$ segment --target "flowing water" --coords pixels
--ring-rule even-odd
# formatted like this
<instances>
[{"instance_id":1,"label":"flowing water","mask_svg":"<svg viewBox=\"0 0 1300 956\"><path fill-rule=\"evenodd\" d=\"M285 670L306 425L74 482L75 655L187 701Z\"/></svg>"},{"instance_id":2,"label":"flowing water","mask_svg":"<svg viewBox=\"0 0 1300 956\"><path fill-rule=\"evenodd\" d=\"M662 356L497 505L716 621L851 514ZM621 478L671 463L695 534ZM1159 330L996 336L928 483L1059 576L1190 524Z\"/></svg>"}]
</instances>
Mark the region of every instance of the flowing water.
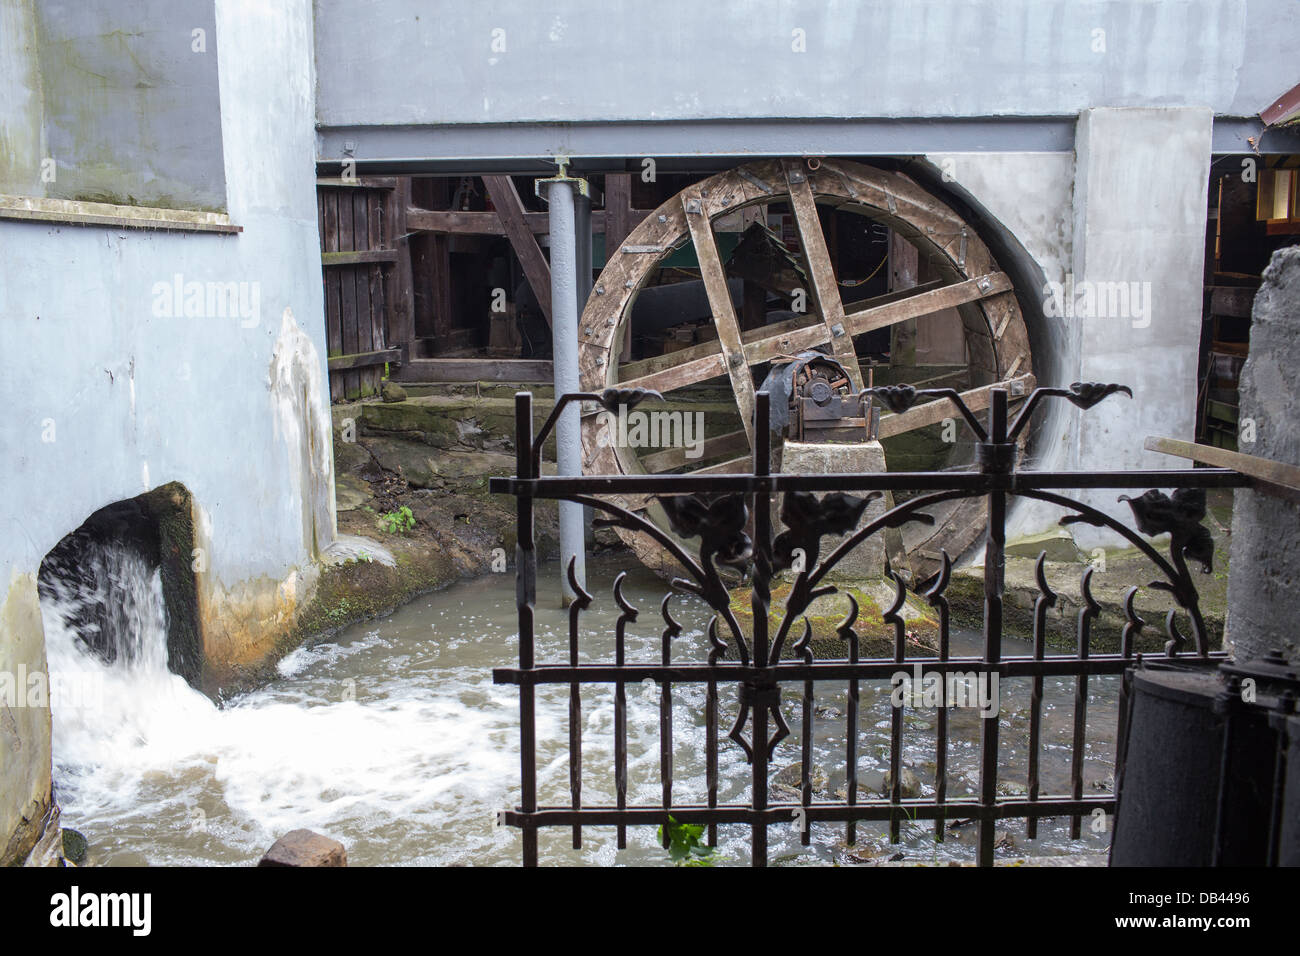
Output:
<instances>
[{"instance_id":1,"label":"flowing water","mask_svg":"<svg viewBox=\"0 0 1300 956\"><path fill-rule=\"evenodd\" d=\"M217 707L166 669L165 616L158 576L125 558L113 566L132 646L109 666L89 654L73 630L75 594L56 593L43 602L52 683L80 690L54 699L55 779L64 822L88 836L93 864L252 864L284 831L305 826L343 841L351 864L507 865L519 862L519 832L494 825L496 812L519 800L518 690L492 684L491 670L517 662L513 576L492 575L425 596L385 618L349 628L332 641L296 651L280 662L278 680ZM662 864L668 860L651 827L629 829L627 850L616 850L613 828L587 828L582 850L571 850L568 827L541 831L542 861L569 864ZM628 688L629 803L659 803L658 692L632 683ZM589 687L583 693L584 803L613 803L613 688ZM538 688L539 787L542 804L568 802L567 685ZM675 802L704 802L703 687L676 686L674 690ZM1074 679L1045 680L1043 793L1067 790ZM1107 789L1113 764L1117 678L1091 678L1085 788ZM888 766L889 688L885 682L863 683L859 724L860 786L877 789ZM1029 679L1002 682L1001 790L1022 793L1027 759ZM658 662L663 582L639 569L630 573L623 592L641 615L628 629L627 660ZM827 770L826 790L844 788L845 687L828 683L817 687L816 764ZM593 561L587 586L597 598L584 616L583 661L612 660L617 609L609 592L617 568ZM974 793L978 777L978 712L950 710L949 796ZM843 858L843 826L814 826L812 847L801 847L793 825L771 828L771 859L777 862L823 864ZM539 571L538 661L567 660L567 613L558 609L558 570L548 565ZM1016 847L1000 853L1049 855L1105 850L1110 836L1092 833L1085 819L1083 840L1070 841L1064 819L1041 823L1039 840L1027 841L1022 820L1006 824ZM933 825L904 823L901 851L915 861L973 860L974 826L951 830L942 845L933 841ZM907 709L903 762L913 768L926 795L933 794L934 710ZM704 660L706 608L691 597L672 602L684 632L675 640L674 661ZM748 800L749 769L739 748L724 739L720 752L722 802ZM799 687L790 685L784 706L793 734L775 754L774 772L799 761ZM719 843L726 863L748 863L748 830L722 826ZM859 824L859 845L883 844L881 824ZM978 634L954 634L954 655L976 653ZM735 713L734 689L721 691L723 728ZM1024 653L1026 646L1008 640L1006 653Z\"/></svg>"}]
</instances>

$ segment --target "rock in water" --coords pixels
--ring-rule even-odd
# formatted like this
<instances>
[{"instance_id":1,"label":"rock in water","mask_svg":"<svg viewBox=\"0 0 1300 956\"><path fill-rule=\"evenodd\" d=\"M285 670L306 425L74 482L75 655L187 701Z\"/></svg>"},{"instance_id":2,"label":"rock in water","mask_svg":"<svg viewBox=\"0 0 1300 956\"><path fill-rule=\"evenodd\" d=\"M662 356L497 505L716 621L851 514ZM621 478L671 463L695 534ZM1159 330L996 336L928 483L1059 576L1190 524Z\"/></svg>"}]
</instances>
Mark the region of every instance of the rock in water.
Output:
<instances>
[{"instance_id":1,"label":"rock in water","mask_svg":"<svg viewBox=\"0 0 1300 956\"><path fill-rule=\"evenodd\" d=\"M386 403L395 403L407 400L407 394L402 386L390 381L385 381L381 388L381 394L382 400Z\"/></svg>"},{"instance_id":2,"label":"rock in water","mask_svg":"<svg viewBox=\"0 0 1300 956\"><path fill-rule=\"evenodd\" d=\"M339 842L306 829L297 829L286 834L275 842L257 865L260 867L347 867L347 857L345 847Z\"/></svg>"},{"instance_id":3,"label":"rock in water","mask_svg":"<svg viewBox=\"0 0 1300 956\"><path fill-rule=\"evenodd\" d=\"M901 772L901 795L903 799L911 799L919 797L921 793L920 781L912 770L904 767ZM888 796L892 789L892 771L887 771L884 776L881 794Z\"/></svg>"},{"instance_id":4,"label":"rock in water","mask_svg":"<svg viewBox=\"0 0 1300 956\"><path fill-rule=\"evenodd\" d=\"M63 856L72 863L79 864L85 860L87 849L87 840L80 832L69 828L63 828L62 835Z\"/></svg>"},{"instance_id":5,"label":"rock in water","mask_svg":"<svg viewBox=\"0 0 1300 956\"><path fill-rule=\"evenodd\" d=\"M801 783L801 764L791 764L780 770L772 777L769 794L773 799L784 802L800 802L802 798ZM825 771L815 765L810 768L810 783L815 794L826 791L828 780Z\"/></svg>"}]
</instances>

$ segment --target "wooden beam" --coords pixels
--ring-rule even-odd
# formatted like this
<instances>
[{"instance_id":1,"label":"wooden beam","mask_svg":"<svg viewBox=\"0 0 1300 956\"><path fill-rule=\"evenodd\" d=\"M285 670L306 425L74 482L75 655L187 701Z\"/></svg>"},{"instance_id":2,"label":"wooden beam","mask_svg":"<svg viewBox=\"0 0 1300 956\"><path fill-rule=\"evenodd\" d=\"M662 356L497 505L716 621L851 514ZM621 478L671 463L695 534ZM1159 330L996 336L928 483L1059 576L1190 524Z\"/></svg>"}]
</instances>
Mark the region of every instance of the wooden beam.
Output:
<instances>
[{"instance_id":1,"label":"wooden beam","mask_svg":"<svg viewBox=\"0 0 1300 956\"><path fill-rule=\"evenodd\" d=\"M1252 312L1253 302L1257 292L1255 288L1239 287L1213 286L1211 290L1211 313L1214 315L1250 319Z\"/></svg>"},{"instance_id":2,"label":"wooden beam","mask_svg":"<svg viewBox=\"0 0 1300 956\"><path fill-rule=\"evenodd\" d=\"M752 456L744 456L692 471L684 473L684 475L735 474L748 475L752 473Z\"/></svg>"},{"instance_id":3,"label":"wooden beam","mask_svg":"<svg viewBox=\"0 0 1300 956\"><path fill-rule=\"evenodd\" d=\"M1300 501L1300 467L1255 456L1229 450L1166 437L1148 436L1143 444L1145 450L1158 452L1212 466L1232 469L1255 480L1258 484L1258 490L1293 501Z\"/></svg>"},{"instance_id":4,"label":"wooden beam","mask_svg":"<svg viewBox=\"0 0 1300 956\"><path fill-rule=\"evenodd\" d=\"M808 176L801 168L798 161L787 160L784 165L785 175L805 262L820 315L829 333L829 340L834 355L846 369L855 393L864 386L852 336L846 322L844 309Z\"/></svg>"},{"instance_id":5,"label":"wooden beam","mask_svg":"<svg viewBox=\"0 0 1300 956\"><path fill-rule=\"evenodd\" d=\"M408 382L447 383L485 381L519 383L541 383L550 384L553 380L552 362L547 360L467 359L412 359L400 369L400 380Z\"/></svg>"},{"instance_id":6,"label":"wooden beam","mask_svg":"<svg viewBox=\"0 0 1300 956\"><path fill-rule=\"evenodd\" d=\"M342 177L318 177L316 181L318 186L353 188L389 189L397 189L400 177L365 176L359 177L354 176L346 179Z\"/></svg>"},{"instance_id":7,"label":"wooden beam","mask_svg":"<svg viewBox=\"0 0 1300 956\"><path fill-rule=\"evenodd\" d=\"M689 190L680 196L718 334L724 368L730 378L743 426L752 446L753 440L754 394L755 388L746 358L740 327L730 295L726 277L708 216L703 213L703 203L697 191Z\"/></svg>"},{"instance_id":8,"label":"wooden beam","mask_svg":"<svg viewBox=\"0 0 1300 956\"><path fill-rule=\"evenodd\" d=\"M711 354L696 358L691 358L678 364L647 374L619 381L618 388L642 388L665 392L695 384L727 373L726 361L720 349L716 347L716 343L705 343L714 347ZM686 349L681 352L689 352L693 349Z\"/></svg>"},{"instance_id":9,"label":"wooden beam","mask_svg":"<svg viewBox=\"0 0 1300 956\"><path fill-rule=\"evenodd\" d=\"M604 212L601 216L606 237L606 258L608 259L614 250L620 247L631 232L636 222L644 218L645 213L638 213L632 209L631 182L631 173L610 173L605 178ZM597 213L593 212L593 229L597 220Z\"/></svg>"},{"instance_id":10,"label":"wooden beam","mask_svg":"<svg viewBox=\"0 0 1300 956\"><path fill-rule=\"evenodd\" d=\"M328 359L328 370L333 371L360 368L365 368L387 364L400 364L402 358L400 349L396 348L387 349L357 353L350 355L332 357Z\"/></svg>"},{"instance_id":11,"label":"wooden beam","mask_svg":"<svg viewBox=\"0 0 1300 956\"><path fill-rule=\"evenodd\" d=\"M960 419L960 414L948 399L938 399L914 407L903 413L882 415L879 428L879 438L885 439L920 428L936 424L948 418ZM1026 374L1009 380L970 390L960 393L962 400L972 412L988 408L991 390L995 388L1006 388L1018 383L1022 386L1021 393L1010 400L1017 402L1026 399L1035 386L1036 378L1031 374Z\"/></svg>"},{"instance_id":12,"label":"wooden beam","mask_svg":"<svg viewBox=\"0 0 1300 956\"><path fill-rule=\"evenodd\" d=\"M507 234L499 215L493 211L429 210L410 206L407 213L408 227L411 231L469 235L502 236ZM548 212L525 211L524 220L534 234L547 234L550 230ZM601 233L606 231L606 212L599 210L592 210L592 232Z\"/></svg>"},{"instance_id":13,"label":"wooden beam","mask_svg":"<svg viewBox=\"0 0 1300 956\"><path fill-rule=\"evenodd\" d=\"M884 305L875 306L865 303L847 310L846 321L853 336L944 309L983 299L1011 290L1011 280L1003 273L999 272L973 278L926 292L910 295Z\"/></svg>"},{"instance_id":14,"label":"wooden beam","mask_svg":"<svg viewBox=\"0 0 1300 956\"><path fill-rule=\"evenodd\" d=\"M889 259L889 289L901 298L910 294L918 287L919 271L919 254L917 248L895 231L890 229L887 255ZM890 364L894 366L913 366L917 364L916 350L917 330L915 321L894 324L891 328L890 353Z\"/></svg>"},{"instance_id":15,"label":"wooden beam","mask_svg":"<svg viewBox=\"0 0 1300 956\"><path fill-rule=\"evenodd\" d=\"M351 251L331 252L321 254L322 267L336 267L378 263L385 264L391 264L398 261L398 254L396 250L383 248Z\"/></svg>"},{"instance_id":16,"label":"wooden beam","mask_svg":"<svg viewBox=\"0 0 1300 956\"><path fill-rule=\"evenodd\" d=\"M411 178L400 177L388 205L388 245L397 251L397 266L390 274L389 317L386 344L402 349L403 360L409 360L413 353L415 344L413 275L410 242L405 216L411 200Z\"/></svg>"},{"instance_id":17,"label":"wooden beam","mask_svg":"<svg viewBox=\"0 0 1300 956\"><path fill-rule=\"evenodd\" d=\"M987 277L980 277L969 282L935 288L931 283L927 292L904 295L890 293L860 302L844 318L854 334L858 334L857 324L864 323L875 329L941 308L951 301L968 301L994 294L1001 289L1001 282L990 279L986 293L978 285ZM711 341L627 365L620 370L622 387L639 387L665 391L690 385L705 378L723 374L726 370L719 341ZM825 344L833 339L829 328L815 317L801 316L741 333L742 345L746 363L753 366L783 355L790 355Z\"/></svg>"},{"instance_id":18,"label":"wooden beam","mask_svg":"<svg viewBox=\"0 0 1300 956\"><path fill-rule=\"evenodd\" d=\"M745 450L749 447L747 434L742 430L704 439L698 459L705 459ZM640 463L649 473L662 473L685 465L694 459L687 458L685 448L675 447L641 457Z\"/></svg>"},{"instance_id":19,"label":"wooden beam","mask_svg":"<svg viewBox=\"0 0 1300 956\"><path fill-rule=\"evenodd\" d=\"M844 322L851 335L883 327L934 311L996 294L1009 288L1009 280L1002 272L959 283L905 296L892 293L864 301L845 314ZM665 391L686 386L727 371L720 341L704 343L625 366L620 373L631 376L619 382L620 386L648 388ZM791 355L833 341L828 325L806 317L797 317L741 334L741 347L747 365L757 365L783 355Z\"/></svg>"},{"instance_id":20,"label":"wooden beam","mask_svg":"<svg viewBox=\"0 0 1300 956\"><path fill-rule=\"evenodd\" d=\"M483 181L511 244L549 327L552 323L551 284L549 265L526 219L526 211L511 178L507 176L484 176Z\"/></svg>"}]
</instances>

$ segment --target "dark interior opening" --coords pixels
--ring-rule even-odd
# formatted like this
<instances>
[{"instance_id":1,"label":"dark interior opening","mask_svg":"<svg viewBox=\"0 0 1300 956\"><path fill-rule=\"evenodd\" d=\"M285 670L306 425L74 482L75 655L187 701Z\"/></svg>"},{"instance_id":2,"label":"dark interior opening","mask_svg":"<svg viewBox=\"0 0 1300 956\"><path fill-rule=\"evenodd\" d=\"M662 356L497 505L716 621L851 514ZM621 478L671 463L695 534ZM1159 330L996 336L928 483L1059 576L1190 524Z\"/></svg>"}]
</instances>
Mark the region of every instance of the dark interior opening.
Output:
<instances>
[{"instance_id":1,"label":"dark interior opening","mask_svg":"<svg viewBox=\"0 0 1300 956\"><path fill-rule=\"evenodd\" d=\"M142 559L149 572L159 571L167 622L168 668L198 689L202 662L194 555L194 535L190 493L181 483L173 482L131 499L115 502L94 512L82 525L62 539L43 559L38 574L38 591L44 603L73 588L79 597L69 621L85 646L109 664L131 653L131 635L122 632L132 624L122 605L126 597L117 591L111 572L110 549L121 548Z\"/></svg>"}]
</instances>

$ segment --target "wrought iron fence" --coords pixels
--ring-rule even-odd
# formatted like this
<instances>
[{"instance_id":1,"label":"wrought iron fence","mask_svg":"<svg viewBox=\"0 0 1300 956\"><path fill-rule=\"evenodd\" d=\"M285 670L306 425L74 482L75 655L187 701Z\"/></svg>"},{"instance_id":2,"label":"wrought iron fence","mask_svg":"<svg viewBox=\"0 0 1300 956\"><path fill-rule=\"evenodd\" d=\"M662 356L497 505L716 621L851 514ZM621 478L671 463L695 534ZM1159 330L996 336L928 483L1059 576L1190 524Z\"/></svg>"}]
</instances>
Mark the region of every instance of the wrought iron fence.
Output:
<instances>
[{"instance_id":1,"label":"wrought iron fence","mask_svg":"<svg viewBox=\"0 0 1300 956\"><path fill-rule=\"evenodd\" d=\"M716 846L718 825L741 824L750 827L753 865L767 865L769 827L798 820L807 846L813 826L843 824L852 845L858 821L887 821L894 843L902 821L933 821L938 841L948 818L978 821L977 864L992 866L997 822L1022 817L1032 839L1042 818L1070 817L1071 838L1078 838L1083 816L1115 810L1114 794L1084 794L1083 765L1089 677L1120 674L1138 660L1134 640L1147 625L1133 608L1138 586L1128 589L1118 653L1091 653L1092 625L1101 609L1090 592L1092 567L1083 570L1075 654L1046 654L1047 610L1055 601L1039 558L1032 655L1003 655L1006 518L1009 497L1033 499L1064 508L1063 524L1084 523L1115 531L1148 558L1162 577L1148 586L1169 592L1177 606L1166 615L1164 651L1147 657L1194 666L1217 666L1227 655L1211 651L1187 559L1209 564L1214 549L1203 519L1206 488L1243 486L1248 480L1228 469L1071 472L1017 470L1020 437L1043 399L1062 398L1085 410L1127 387L1078 382L1069 388L1038 388L1010 420L1008 391L994 387L983 424L953 390L892 386L864 390L897 414L924 398L948 400L975 437L976 465L968 472L798 475L770 473L769 395L758 393L750 474L542 477L541 448L563 409L572 402L594 402L611 411L659 396L639 389L563 395L536 436L529 392L516 395L517 476L491 479L491 490L517 497L516 571L519 636L519 666L495 669L494 682L519 686L522 800L503 821L522 830L522 863L537 865L539 827L572 827L574 848L581 846L583 826L614 826L622 849L628 826L658 826L669 820L707 826L709 843ZM673 639L681 631L665 604L659 661L626 661L624 628L637 616L617 586L616 653L612 663L579 663L581 616L591 599L569 572L577 598L569 608L568 661L536 660L534 500L562 499L591 506L617 524L652 536L683 569L671 588L699 596L713 612L706 647L691 661L673 660ZM927 507L982 495L987 501L983 580L983 653L977 658L950 654L948 601L950 555L923 594L940 619L937 654L906 657L903 578L891 568L897 599L882 615L894 632L892 657L862 658L856 625L860 607L849 594L850 611L837 630L847 652L841 659L816 659L805 614L813 600L836 591L825 576L845 555L871 536L913 521L934 522ZM888 796L859 801L859 694L863 681L890 681L904 664L942 676L932 797L904 798L901 766L905 701L891 708ZM948 795L950 675L973 673L981 680L1032 678L1027 781L1023 796L999 794L999 716L981 721L978 795L956 798ZM658 684L660 804L628 806L627 685L651 678ZM705 686L706 804L673 803L673 687L692 684ZM569 686L569 804L538 804L536 689L545 684ZM582 687L597 684L614 686L614 805L583 805ZM840 801L813 800L813 693L818 682L844 686L846 791ZM1040 777L1044 678L1075 678L1070 792L1044 793ZM771 801L768 767L778 744L792 734L780 698L783 683L802 687L799 803ZM723 718L718 687L736 684L739 709L726 736L741 747L753 772L749 803L720 803L718 753ZM1172 497L1154 489L1129 500L1140 534L1104 512L1057 490L1175 488ZM748 634L737 619L719 564L752 573L752 625ZM663 503L673 534L601 495L652 495ZM912 491L915 496L858 527L868 502L888 491ZM795 575L777 622L769 623L772 578L787 569ZM1168 559L1142 536L1170 533ZM771 507L778 495L785 530L774 536ZM824 559L821 538L848 534ZM695 537L701 541L694 555L680 541ZM1186 616L1191 640L1179 627L1179 608Z\"/></svg>"}]
</instances>

